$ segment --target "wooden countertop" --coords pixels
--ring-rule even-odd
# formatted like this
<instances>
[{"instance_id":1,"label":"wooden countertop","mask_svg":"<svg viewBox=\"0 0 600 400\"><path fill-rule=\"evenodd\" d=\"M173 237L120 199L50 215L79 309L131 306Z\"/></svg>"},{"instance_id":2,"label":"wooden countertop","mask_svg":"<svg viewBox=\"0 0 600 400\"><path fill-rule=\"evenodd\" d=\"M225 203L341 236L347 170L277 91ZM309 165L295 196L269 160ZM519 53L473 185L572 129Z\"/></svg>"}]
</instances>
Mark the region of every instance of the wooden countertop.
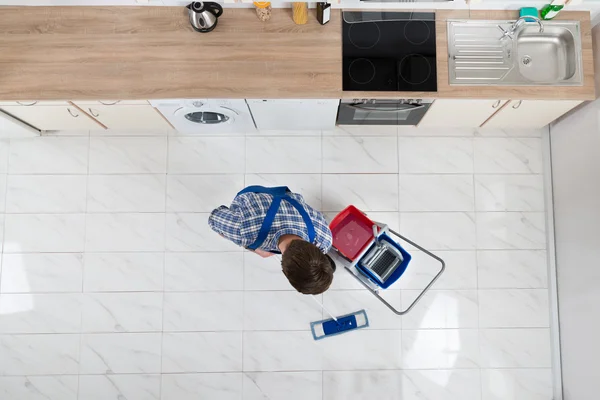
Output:
<instances>
[{"instance_id":1,"label":"wooden countertop","mask_svg":"<svg viewBox=\"0 0 600 400\"><path fill-rule=\"evenodd\" d=\"M437 98L568 99L593 100L595 96L590 15L585 12L561 12L560 19L581 19L584 72L584 87L551 87L449 86L445 20L450 19L514 19L518 13L511 11L440 10L436 11L438 88L438 93L402 92L342 92L341 13L334 9L330 22L324 26L319 25L313 15L307 25L295 25L291 19L291 10L274 8L272 20L264 24L256 18L253 9L226 9L215 31L205 34L194 32L189 24L185 7L145 7L0 7L0 100L60 100L184 98Z\"/></svg>"}]
</instances>

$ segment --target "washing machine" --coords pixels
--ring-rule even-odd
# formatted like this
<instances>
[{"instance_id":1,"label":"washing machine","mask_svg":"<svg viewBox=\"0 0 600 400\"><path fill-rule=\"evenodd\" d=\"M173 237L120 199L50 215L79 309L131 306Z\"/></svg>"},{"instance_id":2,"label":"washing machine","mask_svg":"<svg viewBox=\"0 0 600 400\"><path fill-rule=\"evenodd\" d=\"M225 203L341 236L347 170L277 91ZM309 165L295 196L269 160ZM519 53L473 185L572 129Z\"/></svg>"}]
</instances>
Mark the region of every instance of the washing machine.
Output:
<instances>
[{"instance_id":1,"label":"washing machine","mask_svg":"<svg viewBox=\"0 0 600 400\"><path fill-rule=\"evenodd\" d=\"M187 99L177 100L169 99L167 100L151 100L150 103L161 112L177 131L186 134L210 134L233 133L244 133L257 130L248 106L244 99Z\"/></svg>"}]
</instances>

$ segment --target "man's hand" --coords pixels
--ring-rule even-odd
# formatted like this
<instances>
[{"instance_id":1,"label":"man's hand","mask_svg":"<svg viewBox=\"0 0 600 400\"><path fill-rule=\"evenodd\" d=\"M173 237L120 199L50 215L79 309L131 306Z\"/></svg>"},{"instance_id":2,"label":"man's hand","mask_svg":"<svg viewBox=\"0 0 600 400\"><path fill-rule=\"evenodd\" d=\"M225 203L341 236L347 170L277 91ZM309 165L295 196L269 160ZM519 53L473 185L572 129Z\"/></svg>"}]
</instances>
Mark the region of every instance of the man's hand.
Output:
<instances>
[{"instance_id":1,"label":"man's hand","mask_svg":"<svg viewBox=\"0 0 600 400\"><path fill-rule=\"evenodd\" d=\"M254 250L254 252L263 258L267 258L272 256L275 254L259 249Z\"/></svg>"}]
</instances>

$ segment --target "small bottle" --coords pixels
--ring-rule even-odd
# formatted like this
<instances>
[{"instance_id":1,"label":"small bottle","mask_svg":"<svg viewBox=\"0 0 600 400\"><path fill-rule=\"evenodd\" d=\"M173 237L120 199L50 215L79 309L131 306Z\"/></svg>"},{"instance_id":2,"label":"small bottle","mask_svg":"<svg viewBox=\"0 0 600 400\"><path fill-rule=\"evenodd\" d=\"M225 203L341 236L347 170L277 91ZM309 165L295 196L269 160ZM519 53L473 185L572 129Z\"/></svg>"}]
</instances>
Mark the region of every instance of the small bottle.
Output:
<instances>
[{"instance_id":1,"label":"small bottle","mask_svg":"<svg viewBox=\"0 0 600 400\"><path fill-rule=\"evenodd\" d=\"M259 20L264 22L269 20L271 16L272 10L271 2L255 2L253 3L256 9L256 13Z\"/></svg>"},{"instance_id":2,"label":"small bottle","mask_svg":"<svg viewBox=\"0 0 600 400\"><path fill-rule=\"evenodd\" d=\"M548 4L542 8L540 14L543 20L550 20L556 17L559 13L565 6L566 0L555 0L550 4Z\"/></svg>"}]
</instances>

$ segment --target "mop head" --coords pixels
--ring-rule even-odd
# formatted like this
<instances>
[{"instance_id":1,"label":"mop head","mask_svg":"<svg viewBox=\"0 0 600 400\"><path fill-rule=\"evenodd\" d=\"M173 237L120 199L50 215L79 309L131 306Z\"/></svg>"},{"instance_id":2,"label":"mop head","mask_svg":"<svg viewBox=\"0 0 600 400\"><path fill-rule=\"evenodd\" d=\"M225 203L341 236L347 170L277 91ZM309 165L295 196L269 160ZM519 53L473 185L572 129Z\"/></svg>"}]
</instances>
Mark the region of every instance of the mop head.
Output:
<instances>
[{"instance_id":1,"label":"mop head","mask_svg":"<svg viewBox=\"0 0 600 400\"><path fill-rule=\"evenodd\" d=\"M330 319L313 322L311 324L311 331L315 340L319 340L328 337L337 335L351 331L368 327L369 324L365 309L359 311L338 317L336 322L334 319Z\"/></svg>"}]
</instances>

